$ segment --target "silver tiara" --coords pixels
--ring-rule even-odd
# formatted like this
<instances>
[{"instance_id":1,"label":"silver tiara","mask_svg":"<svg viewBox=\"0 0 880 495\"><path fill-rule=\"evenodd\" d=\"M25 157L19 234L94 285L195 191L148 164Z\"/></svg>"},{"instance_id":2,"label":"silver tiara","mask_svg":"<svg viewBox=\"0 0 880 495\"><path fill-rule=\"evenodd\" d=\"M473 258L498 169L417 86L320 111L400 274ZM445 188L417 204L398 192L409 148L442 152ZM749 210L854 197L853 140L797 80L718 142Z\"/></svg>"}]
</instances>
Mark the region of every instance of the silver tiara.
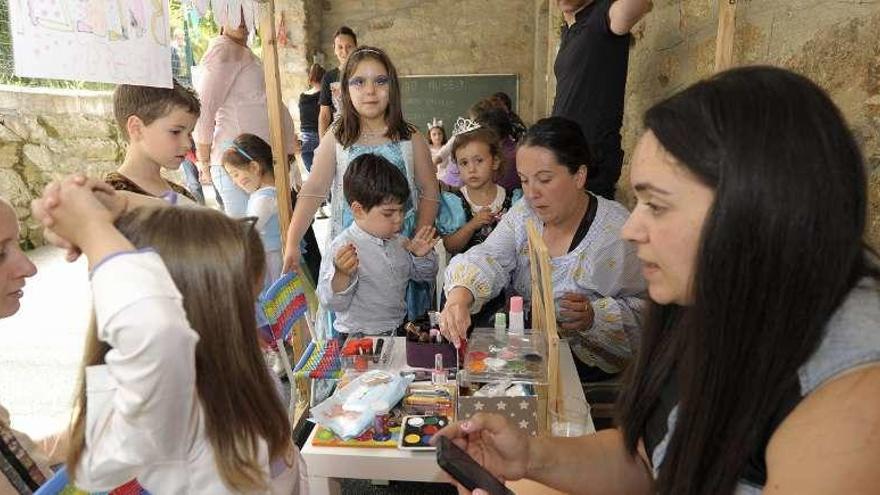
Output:
<instances>
[{"instance_id":1,"label":"silver tiara","mask_svg":"<svg viewBox=\"0 0 880 495\"><path fill-rule=\"evenodd\" d=\"M426 123L427 129L429 131L435 127L439 127L442 128L443 126L443 121L439 120L436 117L432 118L432 122Z\"/></svg>"},{"instance_id":2,"label":"silver tiara","mask_svg":"<svg viewBox=\"0 0 880 495\"><path fill-rule=\"evenodd\" d=\"M384 53L377 49L369 47L360 47L362 48L358 48L354 51L357 53L372 53L378 55L384 55Z\"/></svg>"},{"instance_id":3,"label":"silver tiara","mask_svg":"<svg viewBox=\"0 0 880 495\"><path fill-rule=\"evenodd\" d=\"M454 136L479 129L482 127L480 124L473 120L462 117L458 117L453 128L453 136Z\"/></svg>"}]
</instances>

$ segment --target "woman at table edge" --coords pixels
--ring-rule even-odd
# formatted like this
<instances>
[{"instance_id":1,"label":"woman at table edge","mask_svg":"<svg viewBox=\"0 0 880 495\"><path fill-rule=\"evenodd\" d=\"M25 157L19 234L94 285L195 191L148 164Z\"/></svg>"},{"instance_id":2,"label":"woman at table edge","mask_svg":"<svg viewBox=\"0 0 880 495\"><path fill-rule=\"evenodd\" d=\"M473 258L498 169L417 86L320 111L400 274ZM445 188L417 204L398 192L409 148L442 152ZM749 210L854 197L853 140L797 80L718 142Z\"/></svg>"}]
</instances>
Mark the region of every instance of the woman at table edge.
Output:
<instances>
[{"instance_id":1,"label":"woman at table edge","mask_svg":"<svg viewBox=\"0 0 880 495\"><path fill-rule=\"evenodd\" d=\"M631 360L639 340L641 314L647 296L634 246L620 238L620 230L629 212L620 204L591 194L586 190L587 166L591 159L584 136L576 123L560 116L538 120L526 133L518 146L516 166L522 185L524 201L515 203L484 242L453 258L445 273L446 303L441 314L441 327L456 341L465 337L471 322L471 315L498 296L521 295L527 300L531 298L531 281L526 222L533 222L547 246L551 264L554 298L557 302L560 334L568 338L581 378L590 381L604 380L620 372Z\"/></svg>"},{"instance_id":2,"label":"woman at table edge","mask_svg":"<svg viewBox=\"0 0 880 495\"><path fill-rule=\"evenodd\" d=\"M41 442L34 442L25 434L10 428L10 413L0 404L0 465L10 467L10 471L0 470L0 493L17 492L16 486L37 486L52 476L51 463L63 460L64 454L56 455L57 441L62 441L61 436L56 436ZM36 267L21 249L19 243L19 226L15 210L4 198L0 196L0 319L13 316L20 308L20 301L24 293L26 279L35 275L37 271ZM15 470L14 466L27 466L29 469Z\"/></svg>"},{"instance_id":3,"label":"woman at table edge","mask_svg":"<svg viewBox=\"0 0 880 495\"><path fill-rule=\"evenodd\" d=\"M752 66L725 72L682 91L648 110L632 163L631 179L638 201L622 235L637 245L652 302L640 351L619 407L620 427L581 438L525 437L499 416L481 414L441 430L502 480L529 478L570 493L683 494L875 494L880 482L880 280L876 255L862 243L866 220L866 178L862 155L839 110L820 88L807 79L781 69Z\"/></svg>"}]
</instances>

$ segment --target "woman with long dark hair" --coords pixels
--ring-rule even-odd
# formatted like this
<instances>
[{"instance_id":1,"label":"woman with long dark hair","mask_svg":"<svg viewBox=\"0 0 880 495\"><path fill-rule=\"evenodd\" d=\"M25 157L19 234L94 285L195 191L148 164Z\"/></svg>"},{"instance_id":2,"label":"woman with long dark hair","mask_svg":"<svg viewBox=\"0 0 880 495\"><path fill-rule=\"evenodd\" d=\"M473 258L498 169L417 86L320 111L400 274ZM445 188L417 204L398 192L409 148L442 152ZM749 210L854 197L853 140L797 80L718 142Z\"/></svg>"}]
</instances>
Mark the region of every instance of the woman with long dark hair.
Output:
<instances>
[{"instance_id":1,"label":"woman with long dark hair","mask_svg":"<svg viewBox=\"0 0 880 495\"><path fill-rule=\"evenodd\" d=\"M839 111L825 93L809 80L781 69L755 67L732 70L699 83L654 106L645 116L646 131L635 150L630 181L639 200L622 233L637 246L653 304L638 356L620 404L620 427L580 439L523 438L499 416L477 416L442 433L455 438L478 460L503 479L531 478L571 493L750 494L876 493L880 478L880 290L877 257L863 243L866 215L866 177L860 150Z\"/></svg>"}]
</instances>

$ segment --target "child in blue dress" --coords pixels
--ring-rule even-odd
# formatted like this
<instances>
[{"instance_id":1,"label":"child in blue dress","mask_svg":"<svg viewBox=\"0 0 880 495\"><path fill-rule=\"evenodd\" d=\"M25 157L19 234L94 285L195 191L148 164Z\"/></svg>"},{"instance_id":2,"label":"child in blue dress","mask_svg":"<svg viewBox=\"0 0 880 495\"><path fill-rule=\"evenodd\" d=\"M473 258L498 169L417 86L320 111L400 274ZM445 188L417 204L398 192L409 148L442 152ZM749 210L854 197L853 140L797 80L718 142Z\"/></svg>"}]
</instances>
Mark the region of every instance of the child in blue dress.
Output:
<instances>
[{"instance_id":1,"label":"child in blue dress","mask_svg":"<svg viewBox=\"0 0 880 495\"><path fill-rule=\"evenodd\" d=\"M264 276L264 290L280 277L282 264L281 241L272 154L271 147L258 136L251 134L242 134L229 144L222 157L223 166L237 187L249 193L246 216L255 218L255 227L261 238L266 255L266 272Z\"/></svg>"},{"instance_id":2,"label":"child in blue dress","mask_svg":"<svg viewBox=\"0 0 880 495\"><path fill-rule=\"evenodd\" d=\"M350 55L342 71L341 78L342 87L341 118L323 137L315 155L310 176L303 186L287 233L284 268L296 270L300 264L300 243L318 208L331 190L331 227L328 243L352 223L353 217L342 190L342 178L351 161L362 154L369 153L381 156L398 168L406 176L411 196L404 206L405 220L402 235L411 237L418 227L433 225L438 214L439 189L427 142L417 128L403 119L400 87L396 70L390 59L381 49L362 46ZM408 313L411 318L421 315L430 307L430 290L424 287L408 292Z\"/></svg>"}]
</instances>

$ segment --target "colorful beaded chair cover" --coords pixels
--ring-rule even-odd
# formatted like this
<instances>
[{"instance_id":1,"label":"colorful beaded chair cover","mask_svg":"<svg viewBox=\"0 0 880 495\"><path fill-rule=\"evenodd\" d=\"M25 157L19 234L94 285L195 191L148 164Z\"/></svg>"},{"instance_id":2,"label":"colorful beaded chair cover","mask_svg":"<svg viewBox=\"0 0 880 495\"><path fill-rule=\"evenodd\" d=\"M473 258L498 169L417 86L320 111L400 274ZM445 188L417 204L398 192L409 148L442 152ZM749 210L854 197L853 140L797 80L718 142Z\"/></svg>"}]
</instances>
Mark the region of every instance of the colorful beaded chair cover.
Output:
<instances>
[{"instance_id":1,"label":"colorful beaded chair cover","mask_svg":"<svg viewBox=\"0 0 880 495\"><path fill-rule=\"evenodd\" d=\"M302 356L294 368L294 376L299 377L330 379L341 377L342 362L341 362L339 341L335 339L320 341L314 341L309 343Z\"/></svg>"},{"instance_id":2,"label":"colorful beaded chair cover","mask_svg":"<svg viewBox=\"0 0 880 495\"><path fill-rule=\"evenodd\" d=\"M274 283L259 296L258 313L258 320L261 324L259 329L261 340L267 345L277 350L277 341L289 342L295 325L307 312L309 308L302 279L296 273L286 273Z\"/></svg>"}]
</instances>

